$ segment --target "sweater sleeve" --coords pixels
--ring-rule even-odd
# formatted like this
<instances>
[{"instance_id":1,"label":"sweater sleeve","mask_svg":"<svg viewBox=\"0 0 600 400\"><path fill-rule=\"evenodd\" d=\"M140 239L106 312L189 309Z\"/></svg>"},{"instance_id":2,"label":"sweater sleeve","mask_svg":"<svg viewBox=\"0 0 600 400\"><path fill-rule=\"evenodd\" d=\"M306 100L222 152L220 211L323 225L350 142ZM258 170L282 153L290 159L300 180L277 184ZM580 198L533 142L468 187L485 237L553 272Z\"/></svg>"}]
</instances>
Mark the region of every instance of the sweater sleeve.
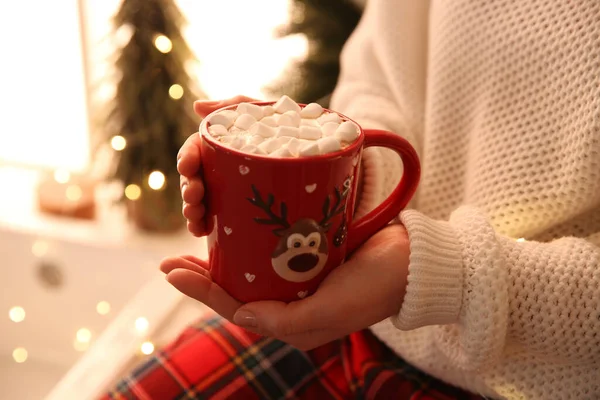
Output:
<instances>
[{"instance_id":1,"label":"sweater sleeve","mask_svg":"<svg viewBox=\"0 0 600 400\"><path fill-rule=\"evenodd\" d=\"M503 351L523 348L549 361L558 359L574 363L597 363L600 358L600 249L594 241L597 235L586 238L564 237L548 243L517 241L497 234L482 212L475 208L464 206L455 211L448 222L433 220L413 210L404 211L400 217L409 234L411 252L406 296L399 314L391 319L397 328L407 330L429 325L448 324L440 332L438 343L447 356L465 369L481 368L494 363Z\"/></svg>"},{"instance_id":2,"label":"sweater sleeve","mask_svg":"<svg viewBox=\"0 0 600 400\"><path fill-rule=\"evenodd\" d=\"M550 362L597 363L600 358L600 251L597 240L599 235L588 238L562 238L549 243L535 242L522 242L497 234L483 212L473 207L465 206L455 210L448 221L434 220L414 210L405 210L400 217L410 237L410 262L407 291L400 313L392 318L394 325L403 331L430 325L439 325L439 333L436 337L439 349L458 366L465 370L475 370L495 363L503 352L526 348L532 353ZM420 153L419 138L414 136L410 116L404 115L402 94L392 94L385 80L385 68L365 26L376 24L374 12L368 5L363 18L342 53L342 70L338 86L332 97L332 108L353 118L364 127L390 130L407 138ZM357 214L363 214L372 209L383 200L401 174L401 165L393 153L380 149L367 149L363 155L364 190ZM406 98L418 101L418 97L407 88ZM419 54L409 54L409 58L417 58Z\"/></svg>"},{"instance_id":3,"label":"sweater sleeve","mask_svg":"<svg viewBox=\"0 0 600 400\"><path fill-rule=\"evenodd\" d=\"M368 2L359 24L349 39L341 54L341 71L339 81L331 99L331 107L355 120L364 128L388 130L402 136L410 142L419 154L419 142L413 134L417 130L408 122L416 119L405 115L403 104L411 98L419 99L422 87L417 84L404 88L402 97L392 93L385 77L384 62L372 42L374 36L371 31L377 23L379 8L372 6L373 2ZM402 164L398 156L391 150L380 148L366 148L363 154L362 161L364 190L362 194L363 198L355 214L359 217L372 209L389 194L398 181L402 173ZM425 46L419 46L418 40L400 32L401 40L397 43L409 56L406 60L423 64L422 68L405 68L409 70L425 70L424 64L425 54L422 50ZM414 77L410 82L420 82L424 86L424 75ZM425 33L422 40L425 41Z\"/></svg>"}]
</instances>

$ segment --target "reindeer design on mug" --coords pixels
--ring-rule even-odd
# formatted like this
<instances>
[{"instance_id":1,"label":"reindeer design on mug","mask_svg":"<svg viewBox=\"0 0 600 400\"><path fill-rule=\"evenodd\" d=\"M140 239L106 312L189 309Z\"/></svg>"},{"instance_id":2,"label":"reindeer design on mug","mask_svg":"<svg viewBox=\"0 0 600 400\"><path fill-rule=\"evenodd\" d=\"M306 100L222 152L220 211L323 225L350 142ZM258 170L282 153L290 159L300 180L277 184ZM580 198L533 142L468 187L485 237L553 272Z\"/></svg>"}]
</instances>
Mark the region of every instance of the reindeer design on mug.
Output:
<instances>
[{"instance_id":1,"label":"reindeer design on mug","mask_svg":"<svg viewBox=\"0 0 600 400\"><path fill-rule=\"evenodd\" d=\"M274 203L274 196L270 193L266 199L262 198L257 188L252 184L252 190L255 198L248 198L248 201L265 212L268 218L253 218L258 224L279 226L273 232L279 240L271 256L272 267L281 278L293 282L303 282L313 279L322 271L326 264L329 252L328 240L326 234L331 226L330 220L335 216L344 212L346 208L345 199L350 188L341 192L336 187L335 192L336 203L330 209L330 199L328 195L323 205L323 218L318 222L310 218L302 218L290 224L287 219L287 207L284 201L280 203L279 215L272 210Z\"/></svg>"}]
</instances>

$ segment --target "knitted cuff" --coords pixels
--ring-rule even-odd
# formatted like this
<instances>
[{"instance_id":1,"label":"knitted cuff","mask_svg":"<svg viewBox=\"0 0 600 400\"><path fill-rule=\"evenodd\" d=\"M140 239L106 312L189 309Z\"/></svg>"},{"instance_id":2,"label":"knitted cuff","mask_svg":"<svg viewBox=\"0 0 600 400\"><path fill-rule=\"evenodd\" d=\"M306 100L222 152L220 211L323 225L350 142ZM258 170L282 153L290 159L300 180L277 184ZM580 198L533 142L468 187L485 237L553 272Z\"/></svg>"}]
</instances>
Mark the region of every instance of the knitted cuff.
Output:
<instances>
[{"instance_id":1,"label":"knitted cuff","mask_svg":"<svg viewBox=\"0 0 600 400\"><path fill-rule=\"evenodd\" d=\"M437 325L457 323L462 302L463 280L463 272L462 259L459 240L456 233L449 222L433 220L416 211L408 210L400 213L400 218L408 232L410 244L410 257L408 281L404 301L399 314L391 318L392 323L399 329L409 330L428 325Z\"/></svg>"}]
</instances>

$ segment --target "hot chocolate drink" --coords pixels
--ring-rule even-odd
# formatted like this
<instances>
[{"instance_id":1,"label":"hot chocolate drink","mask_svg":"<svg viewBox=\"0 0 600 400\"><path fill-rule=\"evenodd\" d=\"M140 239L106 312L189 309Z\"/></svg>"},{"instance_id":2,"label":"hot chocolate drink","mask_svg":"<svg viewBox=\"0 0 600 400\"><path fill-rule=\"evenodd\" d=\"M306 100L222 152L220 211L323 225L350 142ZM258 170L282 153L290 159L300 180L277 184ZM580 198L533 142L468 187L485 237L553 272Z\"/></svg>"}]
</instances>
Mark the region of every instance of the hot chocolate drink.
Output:
<instances>
[{"instance_id":1,"label":"hot chocolate drink","mask_svg":"<svg viewBox=\"0 0 600 400\"><path fill-rule=\"evenodd\" d=\"M308 157L332 153L343 149L356 140L359 136L360 129L355 123L342 119L338 113L326 111L317 103L308 104L303 108L287 96L283 96L274 105L262 106L250 103L242 103L238 105L236 110L226 110L213 114L208 122L208 133L225 146L250 154L254 154L272 157Z\"/></svg>"}]
</instances>

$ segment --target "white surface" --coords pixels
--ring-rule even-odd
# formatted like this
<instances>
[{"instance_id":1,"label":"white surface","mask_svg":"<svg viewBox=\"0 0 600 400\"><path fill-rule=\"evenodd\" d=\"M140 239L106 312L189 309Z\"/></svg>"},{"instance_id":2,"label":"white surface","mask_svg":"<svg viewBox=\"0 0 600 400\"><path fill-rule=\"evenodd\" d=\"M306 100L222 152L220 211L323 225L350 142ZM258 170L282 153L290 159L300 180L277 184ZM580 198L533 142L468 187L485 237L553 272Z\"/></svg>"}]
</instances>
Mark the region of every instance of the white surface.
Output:
<instances>
[{"instance_id":1,"label":"white surface","mask_svg":"<svg viewBox=\"0 0 600 400\"><path fill-rule=\"evenodd\" d=\"M183 297L173 288L166 284L163 276L157 276L142 288L104 332L94 345L56 386L55 386L45 400L77 400L92 399L100 395L139 351L140 345L169 315ZM135 328L135 320L142 315L149 321L149 331L141 334Z\"/></svg>"},{"instance_id":2,"label":"white surface","mask_svg":"<svg viewBox=\"0 0 600 400\"><path fill-rule=\"evenodd\" d=\"M53 393L53 399L79 399L93 398L121 372L119 368L130 362L144 337L137 334L134 328L136 318L144 316L150 324L146 335L151 335L177 305L181 295L167 283L157 268L160 259L166 256L187 253L205 257L205 241L196 239L185 233L170 236L141 234L130 227L115 210L103 207L99 221L79 221L41 215L36 209L33 195L38 172L0 167L0 255L0 272L3 278L0 288L0 370L0 397L23 400L41 398L40 394L47 394L62 376L73 367L60 385ZM48 288L38 276L41 261L53 263L61 272L65 283L57 288ZM84 327L92 332L92 345L76 365L81 355L73 346L77 330ZM15 306L24 307L26 319L18 324L8 318L9 309ZM18 347L26 348L30 357L22 364L17 364L12 358L12 350ZM95 312L98 301L109 301L112 310L106 317ZM46 252L39 253L39 247L46 248ZM25 382L36 382L35 388ZM191 315L198 317L197 308ZM37 250L32 250L36 242Z\"/></svg>"}]
</instances>

